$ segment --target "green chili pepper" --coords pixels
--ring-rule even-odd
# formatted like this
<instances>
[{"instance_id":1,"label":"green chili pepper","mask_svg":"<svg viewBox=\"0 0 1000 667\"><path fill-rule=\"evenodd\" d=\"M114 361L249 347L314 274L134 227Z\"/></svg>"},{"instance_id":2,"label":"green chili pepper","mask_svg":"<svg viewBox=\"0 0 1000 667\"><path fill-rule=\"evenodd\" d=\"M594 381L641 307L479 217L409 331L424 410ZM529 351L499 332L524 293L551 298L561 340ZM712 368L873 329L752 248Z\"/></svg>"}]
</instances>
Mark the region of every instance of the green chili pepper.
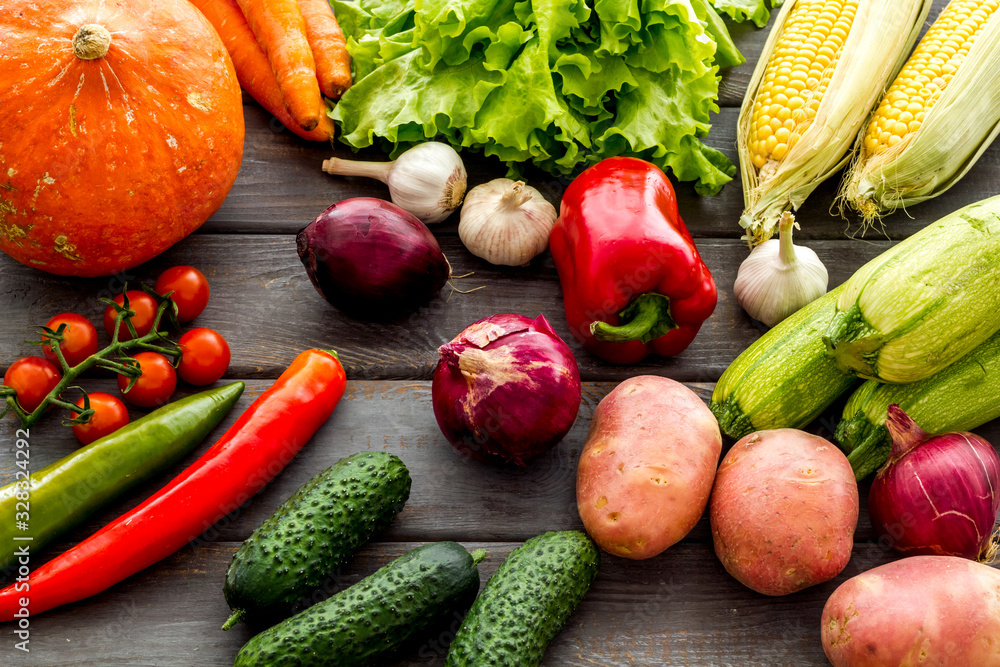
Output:
<instances>
[{"instance_id":1,"label":"green chili pepper","mask_svg":"<svg viewBox=\"0 0 1000 667\"><path fill-rule=\"evenodd\" d=\"M0 571L15 562L15 549L27 544L33 552L38 551L111 501L173 465L194 449L217 426L239 399L244 389L242 381L202 392L168 404L31 475L29 487L26 473L19 471L14 482L0 489Z\"/></svg>"}]
</instances>

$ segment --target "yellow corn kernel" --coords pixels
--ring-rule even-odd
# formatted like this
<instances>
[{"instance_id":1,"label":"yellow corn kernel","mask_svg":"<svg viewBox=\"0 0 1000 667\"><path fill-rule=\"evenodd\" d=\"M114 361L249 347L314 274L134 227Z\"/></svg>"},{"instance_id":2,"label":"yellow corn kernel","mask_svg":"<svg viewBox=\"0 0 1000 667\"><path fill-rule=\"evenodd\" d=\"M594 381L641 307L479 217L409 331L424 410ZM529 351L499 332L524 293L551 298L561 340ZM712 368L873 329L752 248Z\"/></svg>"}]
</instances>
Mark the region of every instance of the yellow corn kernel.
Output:
<instances>
[{"instance_id":1,"label":"yellow corn kernel","mask_svg":"<svg viewBox=\"0 0 1000 667\"><path fill-rule=\"evenodd\" d=\"M866 156L874 155L909 138L919 130L926 114L935 104L962 64L976 38L990 19L1000 8L1000 0L952 0L930 28L887 92L867 128L864 143Z\"/></svg>"},{"instance_id":2,"label":"yellow corn kernel","mask_svg":"<svg viewBox=\"0 0 1000 667\"><path fill-rule=\"evenodd\" d=\"M790 13L755 99L753 127L758 128L758 134L750 140L751 161L759 171L770 161L779 163L812 121L831 79L858 7L858 0L798 0ZM759 132L763 126L770 130L765 136Z\"/></svg>"}]
</instances>

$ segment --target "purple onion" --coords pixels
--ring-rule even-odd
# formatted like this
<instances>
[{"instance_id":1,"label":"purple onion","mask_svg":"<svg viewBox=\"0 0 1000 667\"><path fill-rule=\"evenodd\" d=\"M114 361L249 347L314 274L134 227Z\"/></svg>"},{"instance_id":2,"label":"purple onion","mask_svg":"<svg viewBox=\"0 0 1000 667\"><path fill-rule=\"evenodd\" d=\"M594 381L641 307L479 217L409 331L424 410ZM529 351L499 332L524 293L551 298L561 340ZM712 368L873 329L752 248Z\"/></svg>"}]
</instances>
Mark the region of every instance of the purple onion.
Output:
<instances>
[{"instance_id":1,"label":"purple onion","mask_svg":"<svg viewBox=\"0 0 1000 667\"><path fill-rule=\"evenodd\" d=\"M350 314L369 319L386 319L414 310L429 301L444 285L450 277L450 267L433 234L414 216L392 203L376 198L361 197L346 199L331 206L297 235L298 254L314 286L328 302Z\"/></svg>"},{"instance_id":2,"label":"purple onion","mask_svg":"<svg viewBox=\"0 0 1000 667\"><path fill-rule=\"evenodd\" d=\"M1000 458L990 443L972 433L960 432L932 435L925 432L897 405L890 405L886 425L892 437L892 449L887 463L879 471L869 492L869 511L872 524L885 541L897 550L908 555L950 555L973 559L988 559L992 544L993 527L1000 505Z\"/></svg>"},{"instance_id":3,"label":"purple onion","mask_svg":"<svg viewBox=\"0 0 1000 667\"><path fill-rule=\"evenodd\" d=\"M440 360L433 376L432 393L435 416L444 435L455 448L477 459L508 462L520 465L556 445L574 424L581 401L581 384L576 361L570 349L541 314L534 320L515 314L498 314L473 323L449 343L439 347Z\"/></svg>"}]
</instances>

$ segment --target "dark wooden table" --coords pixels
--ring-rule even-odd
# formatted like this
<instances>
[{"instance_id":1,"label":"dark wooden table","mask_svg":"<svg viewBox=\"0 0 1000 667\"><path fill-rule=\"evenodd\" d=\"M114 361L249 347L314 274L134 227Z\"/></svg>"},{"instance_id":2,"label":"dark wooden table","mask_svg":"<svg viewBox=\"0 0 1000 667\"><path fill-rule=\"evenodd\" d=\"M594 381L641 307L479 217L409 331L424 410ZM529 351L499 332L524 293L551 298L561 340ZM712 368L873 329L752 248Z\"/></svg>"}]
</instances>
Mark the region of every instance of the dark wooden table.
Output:
<instances>
[{"instance_id":1,"label":"dark wooden table","mask_svg":"<svg viewBox=\"0 0 1000 667\"><path fill-rule=\"evenodd\" d=\"M151 283L162 269L177 264L195 265L211 280L212 302L196 323L220 331L233 345L233 361L226 380L244 379L247 391L217 435L278 376L299 351L312 346L338 349L351 381L344 401L314 439L264 491L178 553L96 597L31 619L30 655L15 650L11 629L0 632L0 664L161 665L228 665L250 634L244 625L225 633L219 629L229 612L220 589L230 557L241 541L302 483L343 456L362 450L387 450L403 458L414 480L409 502L389 530L332 578L331 592L352 583L419 543L446 539L489 550L481 570L485 580L517 544L547 530L582 529L575 505L575 469L593 407L617 382L636 374L660 374L688 383L706 401L724 368L763 332L737 306L730 290L747 247L738 239L742 198L738 178L715 198L698 198L687 184L678 187L682 213L720 287L719 307L690 348L676 359L657 358L633 367L611 367L583 351L568 333L555 269L547 253L526 268L497 268L474 258L457 239L457 216L433 229L457 274L475 272L464 284L486 288L467 294L442 295L413 316L375 325L349 319L325 303L311 286L296 254L294 234L331 203L353 195L388 196L381 183L326 177L319 166L331 149L305 143L275 128L269 116L251 101L245 107L247 132L242 171L224 206L199 232L126 277ZM546 654L546 665L824 665L818 629L822 606L839 582L894 557L876 543L866 513L862 510L852 561L836 580L784 598L769 598L750 592L726 573L713 553L707 519L703 519L687 538L653 560L631 561L606 555L592 590ZM546 316L575 350L584 382L584 404L574 429L557 448L521 471L477 464L454 452L440 433L432 414L429 379L437 359L436 349L478 318L501 312ZM871 234L863 241L849 237L858 227L829 214L835 184L820 187L801 213L798 240L814 248L829 268L832 288L890 244L956 208L1000 192L1000 151L994 146L961 183L943 197L886 219L885 235ZM73 280L40 273L0 255L0 369L38 349L22 342L32 336L31 327L62 311L78 311L99 322L98 296L120 291L120 279ZM734 145L738 108L767 32L734 26L734 36L749 62L724 74L717 121L707 142L736 160ZM76 441L54 415L31 432L31 464L34 471L74 450ZM34 556L35 567L145 498L208 447L208 442L173 471L140 493L93 518L59 545ZM451 633L446 632L413 651L401 665L441 665ZM0 425L0 483L14 478L13 420ZM471 186L503 174L503 167L469 155ZM556 204L566 181L542 177L531 182ZM812 427L829 436L837 414L831 411ZM112 379L97 377L86 383L92 390L112 390ZM1000 426L979 430L1000 443Z\"/></svg>"}]
</instances>

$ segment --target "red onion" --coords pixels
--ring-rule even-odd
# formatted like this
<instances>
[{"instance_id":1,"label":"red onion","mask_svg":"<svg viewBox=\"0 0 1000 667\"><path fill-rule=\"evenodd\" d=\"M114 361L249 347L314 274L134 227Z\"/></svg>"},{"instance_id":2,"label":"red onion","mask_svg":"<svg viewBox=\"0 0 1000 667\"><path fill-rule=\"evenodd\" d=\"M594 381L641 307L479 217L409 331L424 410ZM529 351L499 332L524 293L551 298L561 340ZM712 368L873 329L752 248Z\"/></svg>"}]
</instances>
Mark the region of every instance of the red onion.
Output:
<instances>
[{"instance_id":1,"label":"red onion","mask_svg":"<svg viewBox=\"0 0 1000 667\"><path fill-rule=\"evenodd\" d=\"M416 217L391 203L380 199L361 197L344 200L331 206L298 234L297 245L299 256L314 286L328 302L350 314L373 319L385 319L413 310L430 300L444 285L450 276L450 267L432 233Z\"/></svg>"},{"instance_id":2,"label":"red onion","mask_svg":"<svg viewBox=\"0 0 1000 667\"><path fill-rule=\"evenodd\" d=\"M520 465L551 448L563 438L575 421L581 400L581 384L575 359L570 349L541 314L534 320L515 314L500 314L480 320L467 328L449 343L439 348L440 360L433 376L432 393L435 416L445 436L455 448L479 460L496 460Z\"/></svg>"},{"instance_id":3,"label":"red onion","mask_svg":"<svg viewBox=\"0 0 1000 667\"><path fill-rule=\"evenodd\" d=\"M888 461L878 472L869 493L869 512L873 527L893 548L908 555L921 554L951 555L974 559L986 558L1000 502L1000 459L991 444L972 433L958 432L935 435L926 434L898 405L890 405L886 425L892 437L892 448Z\"/></svg>"}]
</instances>

